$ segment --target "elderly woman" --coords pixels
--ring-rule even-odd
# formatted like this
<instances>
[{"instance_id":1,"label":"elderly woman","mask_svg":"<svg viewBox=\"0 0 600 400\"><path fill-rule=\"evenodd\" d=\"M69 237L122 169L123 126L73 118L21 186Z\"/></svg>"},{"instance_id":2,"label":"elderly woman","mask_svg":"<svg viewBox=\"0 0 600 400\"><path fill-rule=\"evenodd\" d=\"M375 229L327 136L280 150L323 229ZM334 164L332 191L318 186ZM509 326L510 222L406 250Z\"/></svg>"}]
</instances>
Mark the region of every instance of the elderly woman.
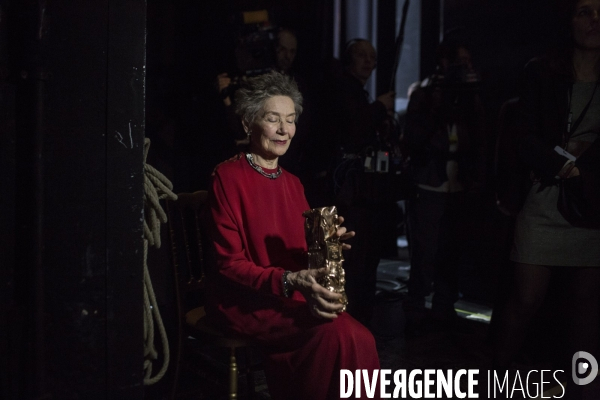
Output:
<instances>
[{"instance_id":1,"label":"elderly woman","mask_svg":"<svg viewBox=\"0 0 600 400\"><path fill-rule=\"evenodd\" d=\"M302 97L294 81L278 73L270 73L250 79L236 94L237 111L250 140L249 151L220 164L214 171L210 195L211 237L215 247L217 270L209 275L210 293L207 306L208 316L222 328L255 340L264 351L266 375L272 399L339 399L340 369L378 369L379 365L374 339L368 330L346 313L341 313L340 294L331 292L315 282L325 271L308 270L303 211L309 209L300 180L279 166L278 159L286 153L295 134L297 121L302 109ZM355 234L340 227L337 233L342 240ZM302 383L290 387L291 382Z\"/></svg>"}]
</instances>

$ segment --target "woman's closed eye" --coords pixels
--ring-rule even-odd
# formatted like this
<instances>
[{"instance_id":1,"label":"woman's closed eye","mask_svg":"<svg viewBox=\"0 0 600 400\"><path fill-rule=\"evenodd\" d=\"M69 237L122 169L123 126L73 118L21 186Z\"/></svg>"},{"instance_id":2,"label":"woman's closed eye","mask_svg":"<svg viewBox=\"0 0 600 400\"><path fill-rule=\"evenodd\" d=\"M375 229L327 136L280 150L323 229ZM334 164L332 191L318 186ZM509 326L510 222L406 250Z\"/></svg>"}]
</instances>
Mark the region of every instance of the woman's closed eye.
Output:
<instances>
[{"instance_id":1,"label":"woman's closed eye","mask_svg":"<svg viewBox=\"0 0 600 400\"><path fill-rule=\"evenodd\" d=\"M267 116L266 120L271 123L281 123L281 118L274 116ZM289 124L295 124L295 118L290 118L292 119L286 119L286 123Z\"/></svg>"}]
</instances>

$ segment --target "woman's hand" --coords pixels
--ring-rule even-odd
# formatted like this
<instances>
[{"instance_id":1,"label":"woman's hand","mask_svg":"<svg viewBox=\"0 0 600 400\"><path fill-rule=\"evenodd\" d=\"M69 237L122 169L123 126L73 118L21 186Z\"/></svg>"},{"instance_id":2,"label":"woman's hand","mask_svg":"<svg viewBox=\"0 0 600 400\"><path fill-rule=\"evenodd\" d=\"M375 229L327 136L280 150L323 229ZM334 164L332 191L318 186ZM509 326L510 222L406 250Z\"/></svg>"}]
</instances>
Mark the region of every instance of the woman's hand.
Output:
<instances>
[{"instance_id":1,"label":"woman's hand","mask_svg":"<svg viewBox=\"0 0 600 400\"><path fill-rule=\"evenodd\" d=\"M575 177L580 175L580 171L579 171L578 167L574 167L570 172L567 178L570 178Z\"/></svg>"},{"instance_id":2,"label":"woman's hand","mask_svg":"<svg viewBox=\"0 0 600 400\"><path fill-rule=\"evenodd\" d=\"M580 171L579 171L578 167L575 166L573 162L567 162L559 172L558 175L561 179L566 179L578 176L580 175Z\"/></svg>"},{"instance_id":3,"label":"woman's hand","mask_svg":"<svg viewBox=\"0 0 600 400\"><path fill-rule=\"evenodd\" d=\"M337 314L344 307L340 302L342 295L331 291L318 284L316 280L326 275L326 268L321 269L303 270L296 272L288 273L287 278L288 282L292 289L300 291L306 300L313 316L326 319L333 319L337 318Z\"/></svg>"},{"instance_id":4,"label":"woman's hand","mask_svg":"<svg viewBox=\"0 0 600 400\"><path fill-rule=\"evenodd\" d=\"M342 227L341 225L344 221L344 217L338 216L339 221L340 227L339 226L337 233L336 231L336 236L342 241L343 241L347 240L355 236L355 232L351 231L347 232L345 227ZM347 250L351 249L351 245L343 243L342 248L343 250Z\"/></svg>"},{"instance_id":5,"label":"woman's hand","mask_svg":"<svg viewBox=\"0 0 600 400\"><path fill-rule=\"evenodd\" d=\"M221 93L231 85L231 79L228 75L227 73L222 73L218 75L217 76L217 83L216 85L219 93ZM231 105L231 100L229 96L228 96L223 99L223 102L227 107Z\"/></svg>"}]
</instances>

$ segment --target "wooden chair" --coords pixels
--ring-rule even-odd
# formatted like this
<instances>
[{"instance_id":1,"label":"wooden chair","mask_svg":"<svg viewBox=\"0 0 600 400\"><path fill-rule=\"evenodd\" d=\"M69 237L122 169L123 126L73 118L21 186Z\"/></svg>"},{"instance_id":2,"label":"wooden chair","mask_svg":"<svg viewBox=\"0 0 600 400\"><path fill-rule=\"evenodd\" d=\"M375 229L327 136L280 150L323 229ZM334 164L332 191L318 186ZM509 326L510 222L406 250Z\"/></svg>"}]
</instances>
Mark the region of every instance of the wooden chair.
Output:
<instances>
[{"instance_id":1,"label":"wooden chair","mask_svg":"<svg viewBox=\"0 0 600 400\"><path fill-rule=\"evenodd\" d=\"M209 259L207 250L210 244L206 236L202 222L202 212L207 199L207 191L198 191L193 193L180 193L177 201L166 201L172 266L175 279L175 292L177 300L178 322L178 334L174 351L175 368L172 398L177 397L182 360L185 355L187 338L191 336L201 343L229 349L228 374L228 381L229 399L238 399L238 364L235 351L239 349L247 352L249 343L243 339L226 336L214 327L207 323L205 310L202 305L205 286L205 266ZM251 371L247 369L246 373L248 394L248 398L253 398L255 388Z\"/></svg>"}]
</instances>

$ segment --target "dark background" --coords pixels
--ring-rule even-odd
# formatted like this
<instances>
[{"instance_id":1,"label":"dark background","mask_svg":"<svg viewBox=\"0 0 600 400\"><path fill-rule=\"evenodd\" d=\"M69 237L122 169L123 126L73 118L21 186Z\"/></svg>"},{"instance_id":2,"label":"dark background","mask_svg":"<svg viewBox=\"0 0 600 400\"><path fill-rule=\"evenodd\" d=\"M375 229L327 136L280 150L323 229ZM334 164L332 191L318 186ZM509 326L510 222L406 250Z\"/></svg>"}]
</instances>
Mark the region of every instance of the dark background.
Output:
<instances>
[{"instance_id":1,"label":"dark background","mask_svg":"<svg viewBox=\"0 0 600 400\"><path fill-rule=\"evenodd\" d=\"M322 87L330 62L333 46L333 1L238 1L230 0L184 4L180 2L156 1L148 3L147 76L147 137L168 142L169 148L161 146L167 167L180 190L195 190L206 187L211 168L230 152L221 131L222 106L214 88L216 75L222 72L235 73L234 47L240 12L267 9L273 24L293 28L298 35L298 52L296 66L300 74L311 82L310 88ZM435 51L440 31L458 31L470 47L475 65L482 75L482 95L491 136L490 155L493 149L496 120L501 104L517 94L518 79L525 62L549 48L556 36L552 25L555 19L553 2L538 0L521 1L515 0L447 0L443 2L443 26L440 26L440 0L421 0L421 79L432 73L435 66ZM378 24L378 92L386 92L393 64L395 31L395 1L380 1ZM342 17L342 49L344 41L345 24ZM419 7L414 1L410 7Z\"/></svg>"},{"instance_id":2,"label":"dark background","mask_svg":"<svg viewBox=\"0 0 600 400\"><path fill-rule=\"evenodd\" d=\"M141 251L141 147L144 135L152 140L149 162L173 180L176 192L206 189L212 167L232 154L231 142L223 132L224 111L213 84L219 72L233 72L236 21L242 11L267 9L273 23L296 30L298 38L297 70L307 80L314 99L319 97L319 88L325 81L333 47L333 1L307 0L256 1L110 0L83 2L60 0L2 0L0 6L0 226L0 397L9 399L42 398L142 398ZM493 154L497 137L496 122L501 103L517 95L520 73L527 60L548 48L555 40L553 2L542 0L444 0L440 19L440 0L421 0L421 78L434 71L434 54L440 30L459 29L469 46L483 80L481 93L486 111L488 131L488 203L476 216L480 219L478 241L465 271L470 278L462 290L474 300L493 301L495 271L502 263L506 224L493 212ZM393 60L396 2L379 0L378 89L385 89ZM172 305L170 280L163 265L153 265L155 288L167 320ZM125 148L114 139L115 131L124 132L129 122L134 122L132 146Z\"/></svg>"}]
</instances>

